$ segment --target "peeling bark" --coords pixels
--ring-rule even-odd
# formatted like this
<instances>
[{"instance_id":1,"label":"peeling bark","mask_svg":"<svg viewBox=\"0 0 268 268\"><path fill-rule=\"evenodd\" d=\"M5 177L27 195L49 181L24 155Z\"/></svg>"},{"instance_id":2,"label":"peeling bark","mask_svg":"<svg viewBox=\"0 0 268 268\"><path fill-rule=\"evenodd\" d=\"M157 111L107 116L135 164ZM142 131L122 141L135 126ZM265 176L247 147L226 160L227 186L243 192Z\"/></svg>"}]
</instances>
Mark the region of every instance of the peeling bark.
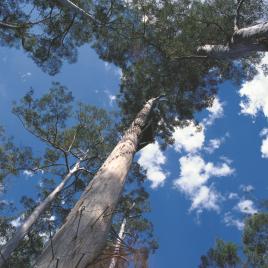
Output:
<instances>
[{"instance_id":1,"label":"peeling bark","mask_svg":"<svg viewBox=\"0 0 268 268\"><path fill-rule=\"evenodd\" d=\"M80 161L75 164L75 165L64 178L60 184L52 191L40 205L38 205L27 219L20 227L18 227L13 237L6 243L1 251L0 266L1 267L10 256L14 250L18 247L19 243L21 242L25 235L27 235L31 228L33 224L37 221L40 216L48 207L50 203L54 200L57 195L63 188L67 182L72 176L74 174L78 171L80 163Z\"/></svg>"},{"instance_id":2,"label":"peeling bark","mask_svg":"<svg viewBox=\"0 0 268 268\"><path fill-rule=\"evenodd\" d=\"M227 45L206 45L198 48L198 54L206 55L212 58L223 59L225 60L230 59L234 59L243 57L255 52L263 52L268 51L268 22L264 22L256 25L240 29L234 32L231 42Z\"/></svg>"},{"instance_id":3,"label":"peeling bark","mask_svg":"<svg viewBox=\"0 0 268 268\"><path fill-rule=\"evenodd\" d=\"M126 178L139 142L139 138L146 123L151 110L157 98L152 98L146 103L120 141L106 160L94 178L89 184L79 200L71 211L63 225L53 238L52 243L47 245L37 262L35 267L42 268L84 268L93 263L96 258L100 255L106 244L106 240L110 229L112 217L125 183Z\"/></svg>"}]
</instances>

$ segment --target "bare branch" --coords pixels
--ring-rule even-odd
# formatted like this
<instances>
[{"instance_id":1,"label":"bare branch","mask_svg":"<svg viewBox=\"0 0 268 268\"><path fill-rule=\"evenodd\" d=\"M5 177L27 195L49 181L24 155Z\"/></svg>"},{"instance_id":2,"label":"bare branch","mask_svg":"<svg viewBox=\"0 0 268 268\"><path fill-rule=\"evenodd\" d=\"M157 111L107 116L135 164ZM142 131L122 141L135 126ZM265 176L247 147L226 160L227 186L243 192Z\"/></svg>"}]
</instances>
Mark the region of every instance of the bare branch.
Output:
<instances>
[{"instance_id":1,"label":"bare branch","mask_svg":"<svg viewBox=\"0 0 268 268\"><path fill-rule=\"evenodd\" d=\"M93 15L90 14L83 9L76 5L76 4L69 0L60 0L63 4L73 9L74 9L79 13L90 20L95 23L97 22L93 16Z\"/></svg>"},{"instance_id":2,"label":"bare branch","mask_svg":"<svg viewBox=\"0 0 268 268\"><path fill-rule=\"evenodd\" d=\"M79 125L76 129L75 134L74 132L73 138L71 142L67 151L68 152L70 152L73 146L76 139L77 134L80 129Z\"/></svg>"},{"instance_id":3,"label":"bare branch","mask_svg":"<svg viewBox=\"0 0 268 268\"><path fill-rule=\"evenodd\" d=\"M77 170L79 171L83 171L89 173L90 175L94 175L96 174L83 167L82 167Z\"/></svg>"},{"instance_id":4,"label":"bare branch","mask_svg":"<svg viewBox=\"0 0 268 268\"><path fill-rule=\"evenodd\" d=\"M2 25L2 27L14 29L18 29L27 28L38 24L47 21L45 20L51 19L59 15L61 13L56 13L58 14L54 14L53 16L50 14L44 18L40 20L31 22L32 21L23 22L19 24L15 23L0 21L0 28Z\"/></svg>"},{"instance_id":5,"label":"bare branch","mask_svg":"<svg viewBox=\"0 0 268 268\"><path fill-rule=\"evenodd\" d=\"M24 28L25 28L25 24L12 24L14 23L10 24L12 23L8 23L1 21L0 22L0 26L7 28L17 29Z\"/></svg>"},{"instance_id":6,"label":"bare branch","mask_svg":"<svg viewBox=\"0 0 268 268\"><path fill-rule=\"evenodd\" d=\"M238 30L239 30L239 26L240 10L241 9L243 2L246 0L238 0L237 8L236 11L236 15L234 21L234 32Z\"/></svg>"}]
</instances>

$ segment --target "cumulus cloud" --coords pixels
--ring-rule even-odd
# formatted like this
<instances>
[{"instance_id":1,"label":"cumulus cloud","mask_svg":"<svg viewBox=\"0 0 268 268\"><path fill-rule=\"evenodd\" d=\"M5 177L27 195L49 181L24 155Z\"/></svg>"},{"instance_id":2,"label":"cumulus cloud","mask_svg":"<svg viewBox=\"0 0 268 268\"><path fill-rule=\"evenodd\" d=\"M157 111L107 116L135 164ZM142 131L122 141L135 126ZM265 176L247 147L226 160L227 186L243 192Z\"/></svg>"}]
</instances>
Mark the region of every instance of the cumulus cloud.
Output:
<instances>
[{"instance_id":1,"label":"cumulus cloud","mask_svg":"<svg viewBox=\"0 0 268 268\"><path fill-rule=\"evenodd\" d=\"M206 163L203 158L199 155L193 155L189 154L189 155L181 157L179 160L180 166L180 174L179 178L174 181L175 187L185 194L191 200L192 204L190 210L198 210L200 213L203 209L214 210L219 210L219 206L218 204L222 196L213 189L213 188L206 185L209 179L213 177L222 177L231 175L234 171L228 164L223 162L218 165L216 165L210 162Z\"/></svg>"},{"instance_id":2,"label":"cumulus cloud","mask_svg":"<svg viewBox=\"0 0 268 268\"><path fill-rule=\"evenodd\" d=\"M237 229L241 231L242 229L243 231L244 225L243 221L240 220L233 217L233 215L229 212L228 212L224 214L224 218L223 221L226 225L227 226L233 226L237 228Z\"/></svg>"},{"instance_id":3,"label":"cumulus cloud","mask_svg":"<svg viewBox=\"0 0 268 268\"><path fill-rule=\"evenodd\" d=\"M147 146L143 148L140 152L140 156L138 160L138 163L146 170L147 178L152 182L151 186L152 188L156 188L163 185L168 175L168 173L164 172L161 166L166 163L166 158L163 153L160 149L158 142L155 142L155 143L147 145Z\"/></svg>"},{"instance_id":4,"label":"cumulus cloud","mask_svg":"<svg viewBox=\"0 0 268 268\"><path fill-rule=\"evenodd\" d=\"M178 127L176 128L173 134L174 142L174 149L179 152L183 150L188 153L194 153L202 149L204 145L205 139L205 133L206 127L214 123L215 120L223 116L223 103L220 102L218 98L215 98L212 107L206 108L209 112L209 116L203 120L198 127L192 122L188 122L187 126L182 128ZM207 148L208 152L212 153L214 150L218 149L220 145L223 141L222 139L212 139L209 144Z\"/></svg>"},{"instance_id":5,"label":"cumulus cloud","mask_svg":"<svg viewBox=\"0 0 268 268\"><path fill-rule=\"evenodd\" d=\"M254 205L253 201L251 200L246 200L248 199L244 200L239 201L239 202L235 208L237 208L235 209L242 213L251 215L256 213L258 212Z\"/></svg>"},{"instance_id":6,"label":"cumulus cloud","mask_svg":"<svg viewBox=\"0 0 268 268\"><path fill-rule=\"evenodd\" d=\"M268 129L266 128L262 130L260 134L262 138L263 137L265 138L262 140L261 149L262 157L264 158L268 158Z\"/></svg>"},{"instance_id":7,"label":"cumulus cloud","mask_svg":"<svg viewBox=\"0 0 268 268\"><path fill-rule=\"evenodd\" d=\"M209 110L209 114L208 118L207 118L203 120L204 124L208 126L213 124L216 119L223 117L224 113L223 107L223 103L219 101L220 100L216 97L214 100L213 104L212 106L207 108L208 112Z\"/></svg>"},{"instance_id":8,"label":"cumulus cloud","mask_svg":"<svg viewBox=\"0 0 268 268\"><path fill-rule=\"evenodd\" d=\"M197 130L197 126L192 122L191 121L187 127L181 128L180 127L176 128L173 134L174 142L174 149L179 152L179 151L183 150L187 152L195 152L200 149L201 149L204 143L205 139L204 128L198 128Z\"/></svg>"},{"instance_id":9,"label":"cumulus cloud","mask_svg":"<svg viewBox=\"0 0 268 268\"><path fill-rule=\"evenodd\" d=\"M216 150L219 148L223 141L222 139L211 139L208 144L205 148L206 151L210 154L211 154Z\"/></svg>"},{"instance_id":10,"label":"cumulus cloud","mask_svg":"<svg viewBox=\"0 0 268 268\"><path fill-rule=\"evenodd\" d=\"M203 209L219 211L220 208L218 203L222 198L220 194L212 188L210 188L206 186L201 186L197 192L194 198L192 198L192 204L190 210L190 211L195 210L200 213L204 210Z\"/></svg>"},{"instance_id":11,"label":"cumulus cloud","mask_svg":"<svg viewBox=\"0 0 268 268\"><path fill-rule=\"evenodd\" d=\"M32 177L34 174L32 171L28 170L24 170L23 173L26 177Z\"/></svg>"},{"instance_id":12,"label":"cumulus cloud","mask_svg":"<svg viewBox=\"0 0 268 268\"><path fill-rule=\"evenodd\" d=\"M258 113L263 113L265 117L268 117L268 76L265 76L263 71L261 69L262 64L268 64L268 54L267 52L264 58L263 57L261 64L256 68L258 68L259 73L255 76L253 80L248 82L245 82L239 92L240 96L242 97L242 101L240 102L241 112L242 114L251 116L256 117ZM263 158L268 158L268 130L264 129L261 134L264 138L262 141L261 149L261 153Z\"/></svg>"},{"instance_id":13,"label":"cumulus cloud","mask_svg":"<svg viewBox=\"0 0 268 268\"><path fill-rule=\"evenodd\" d=\"M259 68L259 74L255 76L255 77L252 81L246 82L243 85L239 92L240 96L244 99L240 102L241 112L243 114L254 116L256 116L258 112L262 112L267 118L268 116L268 77L264 75L262 71L260 65ZM268 55L266 52L266 54L262 61L262 64L267 64L268 62Z\"/></svg>"}]
</instances>

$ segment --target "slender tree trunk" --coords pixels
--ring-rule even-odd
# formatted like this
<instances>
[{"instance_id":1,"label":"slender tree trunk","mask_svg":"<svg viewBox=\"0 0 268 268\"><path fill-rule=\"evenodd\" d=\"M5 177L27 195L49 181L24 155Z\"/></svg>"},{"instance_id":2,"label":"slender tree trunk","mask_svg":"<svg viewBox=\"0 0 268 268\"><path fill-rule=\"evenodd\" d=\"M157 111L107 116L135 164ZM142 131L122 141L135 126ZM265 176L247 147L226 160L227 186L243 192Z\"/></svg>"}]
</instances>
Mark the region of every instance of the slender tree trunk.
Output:
<instances>
[{"instance_id":1,"label":"slender tree trunk","mask_svg":"<svg viewBox=\"0 0 268 268\"><path fill-rule=\"evenodd\" d=\"M17 229L14 235L6 244L1 251L0 266L1 267L10 256L15 249L16 249L21 241L24 237L30 230L33 224L37 221L40 216L48 207L50 203L54 200L57 195L63 188L67 182L72 176L74 173L78 171L80 163L80 161L78 161L75 165L64 178L60 184L51 192L41 204L37 206L31 214L21 226L17 228Z\"/></svg>"},{"instance_id":2,"label":"slender tree trunk","mask_svg":"<svg viewBox=\"0 0 268 268\"><path fill-rule=\"evenodd\" d=\"M116 242L113 254L114 254L114 257L113 257L109 266L109 268L116 268L116 264L118 259L118 257L115 257L120 254L121 241L123 241L125 236L125 229L127 221L126 218L124 218L121 225Z\"/></svg>"},{"instance_id":3,"label":"slender tree trunk","mask_svg":"<svg viewBox=\"0 0 268 268\"><path fill-rule=\"evenodd\" d=\"M106 160L96 175L87 187L80 199L71 211L63 225L53 238L52 243L48 243L37 262L35 267L41 268L84 268L93 263L105 247L108 234L110 229L113 214L124 186L125 181L138 145L139 139L143 128L147 122L148 116L153 107L153 105L158 98L152 98L146 103L120 141Z\"/></svg>"},{"instance_id":4,"label":"slender tree trunk","mask_svg":"<svg viewBox=\"0 0 268 268\"><path fill-rule=\"evenodd\" d=\"M263 52L268 51L268 22L263 22L265 23L260 23L256 25L240 29L235 31L232 38L231 42L227 45L206 45L198 48L198 54L206 55L212 58L225 59L223 60L240 58L248 55L254 52Z\"/></svg>"}]
</instances>

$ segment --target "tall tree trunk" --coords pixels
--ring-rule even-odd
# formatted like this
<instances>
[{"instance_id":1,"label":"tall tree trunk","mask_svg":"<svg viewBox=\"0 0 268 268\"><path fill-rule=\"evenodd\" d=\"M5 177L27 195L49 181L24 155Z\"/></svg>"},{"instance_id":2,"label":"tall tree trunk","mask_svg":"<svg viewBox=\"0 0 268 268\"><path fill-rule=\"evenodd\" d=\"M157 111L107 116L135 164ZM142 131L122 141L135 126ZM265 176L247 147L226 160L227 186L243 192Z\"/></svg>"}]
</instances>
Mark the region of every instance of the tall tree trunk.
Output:
<instances>
[{"instance_id":1,"label":"tall tree trunk","mask_svg":"<svg viewBox=\"0 0 268 268\"><path fill-rule=\"evenodd\" d=\"M96 258L100 255L106 244L107 237L110 229L113 214L124 186L125 181L138 145L140 136L155 102L159 98L153 98L148 101L132 123L130 127L116 146L93 179L89 184L79 200L71 211L63 225L53 238L52 243L48 243L37 262L35 267L42 268L54 267L61 268L84 268L93 263Z\"/></svg>"},{"instance_id":2,"label":"tall tree trunk","mask_svg":"<svg viewBox=\"0 0 268 268\"><path fill-rule=\"evenodd\" d=\"M231 42L227 45L206 45L198 48L198 53L213 58L223 59L223 60L240 58L246 56L251 53L256 52L263 52L268 51L268 22L263 22L265 23L260 23L256 25L236 30L233 34Z\"/></svg>"},{"instance_id":3,"label":"tall tree trunk","mask_svg":"<svg viewBox=\"0 0 268 268\"><path fill-rule=\"evenodd\" d=\"M12 253L18 246L21 241L24 237L30 230L33 224L37 221L40 216L48 207L50 203L54 200L57 195L63 188L67 182L72 176L74 174L78 171L80 163L80 161L78 161L75 165L64 178L60 184L50 193L42 203L37 206L31 214L21 226L17 228L17 229L14 235L6 244L1 251L0 257L0 267L5 263Z\"/></svg>"},{"instance_id":4,"label":"tall tree trunk","mask_svg":"<svg viewBox=\"0 0 268 268\"><path fill-rule=\"evenodd\" d=\"M117 256L119 255L122 241L124 240L125 234L125 229L127 221L126 218L124 218L120 227L120 228L116 242L113 254L114 255L110 263L109 268L116 268L116 263L117 265L118 258Z\"/></svg>"}]
</instances>

